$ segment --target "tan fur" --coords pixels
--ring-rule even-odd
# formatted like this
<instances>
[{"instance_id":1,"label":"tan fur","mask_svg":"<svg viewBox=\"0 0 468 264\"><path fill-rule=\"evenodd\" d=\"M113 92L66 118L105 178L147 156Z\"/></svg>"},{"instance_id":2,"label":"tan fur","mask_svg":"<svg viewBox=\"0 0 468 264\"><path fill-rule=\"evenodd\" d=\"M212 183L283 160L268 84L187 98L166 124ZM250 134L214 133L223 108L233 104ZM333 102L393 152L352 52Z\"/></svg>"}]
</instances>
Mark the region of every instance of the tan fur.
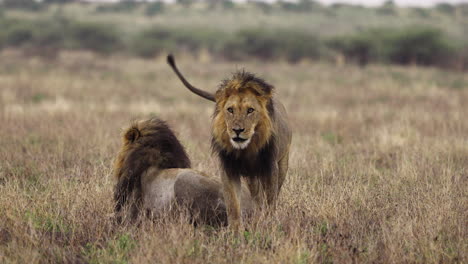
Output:
<instances>
[{"instance_id":1,"label":"tan fur","mask_svg":"<svg viewBox=\"0 0 468 264\"><path fill-rule=\"evenodd\" d=\"M212 130L214 140L226 150L230 151L234 150L230 140L234 136L232 130L233 126L240 125L247 130L241 134L247 134L250 138L254 132L258 135L258 140L253 141L246 147L247 154L256 154L269 140L274 129L272 122L268 114L267 107L268 100L266 98L258 97L252 92L248 90L241 90L240 92L232 91L229 93L221 93L217 94L216 114L213 120L213 126ZM251 118L245 115L249 107L255 107L255 111L249 115L256 115ZM231 106L235 108L235 113L233 114L225 111L227 105ZM240 116L235 116L238 112Z\"/></svg>"},{"instance_id":2,"label":"tan fur","mask_svg":"<svg viewBox=\"0 0 468 264\"><path fill-rule=\"evenodd\" d=\"M167 61L186 88L200 96L216 103L212 126L212 148L220 159L222 169L221 178L223 185L223 191L228 211L229 225L238 231L242 224L241 219L242 203L240 199L241 187L241 176L246 177L252 197L262 206L266 197L266 202L270 207L274 208L279 193L286 176L288 168L289 151L292 135L285 108L273 95L273 86L250 73L243 71L235 73L231 78L222 82L215 94L197 88L188 82L177 67L173 56L168 54Z\"/></svg>"},{"instance_id":3,"label":"tan fur","mask_svg":"<svg viewBox=\"0 0 468 264\"><path fill-rule=\"evenodd\" d=\"M143 212L152 216L157 217L176 208L187 210L193 222L217 225L227 223L227 215L220 181L208 177L203 173L190 169L190 160L175 136L165 123L157 119L152 119L135 122L125 132L122 139L122 146L114 164L114 175L117 181L114 196L116 203L116 213L119 220L126 219L134 219ZM243 211L247 213L252 210L251 198L247 189L241 193L243 202L246 206Z\"/></svg>"},{"instance_id":4,"label":"tan fur","mask_svg":"<svg viewBox=\"0 0 468 264\"><path fill-rule=\"evenodd\" d=\"M288 168L289 151L291 140L291 134L285 109L280 102L274 100L272 93L266 93L255 83L245 83L241 85L240 80L234 79L225 83L225 86L216 93L216 110L213 118L212 131L213 139L225 152L235 152L239 155L254 157L270 140L275 140L275 149L273 169L269 179L261 178L247 177L247 182L253 198L261 205L265 202L274 208L276 200L286 176ZM242 225L240 215L242 205L237 197L239 192L240 181L225 171L222 174L222 178L228 211L229 220L235 230ZM236 126L246 130L239 135L252 139L248 146L242 151L236 151L230 139L236 136L232 129ZM267 108L269 102L272 102L274 115L271 117ZM233 114L227 111L227 107L234 108ZM248 108L254 108L254 112L247 114Z\"/></svg>"}]
</instances>

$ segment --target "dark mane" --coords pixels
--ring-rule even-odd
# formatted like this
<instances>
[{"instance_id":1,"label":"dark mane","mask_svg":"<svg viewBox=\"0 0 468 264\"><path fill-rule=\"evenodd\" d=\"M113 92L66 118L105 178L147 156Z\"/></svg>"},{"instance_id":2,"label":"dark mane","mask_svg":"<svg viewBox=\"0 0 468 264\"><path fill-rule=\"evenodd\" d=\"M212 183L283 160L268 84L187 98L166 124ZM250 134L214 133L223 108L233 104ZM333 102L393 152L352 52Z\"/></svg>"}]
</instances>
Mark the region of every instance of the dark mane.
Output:
<instances>
[{"instance_id":1,"label":"dark mane","mask_svg":"<svg viewBox=\"0 0 468 264\"><path fill-rule=\"evenodd\" d=\"M276 148L275 144L276 140L273 133L268 140L268 143L259 150L254 156L245 150L240 150L228 151L216 142L216 140L212 137L212 149L214 153L216 153L221 162L223 168L229 176L238 177L242 176L247 177L259 177L267 180L271 177L275 159L276 157ZM231 89L239 90L248 89L243 87L254 87L253 91L255 92L257 96L262 96L262 94L272 94L274 87L262 79L249 72L242 70L242 71L235 72L231 78L223 80L219 86L217 92L222 92ZM275 118L273 99L269 98L266 108L271 119ZM215 108L214 116L218 115L219 109Z\"/></svg>"},{"instance_id":2,"label":"dark mane","mask_svg":"<svg viewBox=\"0 0 468 264\"><path fill-rule=\"evenodd\" d=\"M231 78L226 79L222 81L218 87L218 91L222 90L228 87L230 83L231 84L234 83L238 85L240 87L244 87L248 84L254 84L260 87L265 93L269 93L273 92L274 88L274 86L268 83L263 79L256 76L255 74L242 70L243 71L238 71L233 74Z\"/></svg>"},{"instance_id":3,"label":"dark mane","mask_svg":"<svg viewBox=\"0 0 468 264\"><path fill-rule=\"evenodd\" d=\"M115 210L118 212L128 203L130 199L134 199L133 203L137 206L141 199L141 176L148 168L154 166L159 169L180 168L190 168L191 164L190 160L184 148L168 125L163 121L156 118L148 120L134 123L124 134L124 144L114 167L114 173L118 180L117 184L114 191L114 199L116 203Z\"/></svg>"},{"instance_id":4,"label":"dark mane","mask_svg":"<svg viewBox=\"0 0 468 264\"><path fill-rule=\"evenodd\" d=\"M245 150L237 150L229 152L224 149L213 140L212 141L212 148L220 160L223 168L227 173L229 175L236 177L244 176L245 177L255 177L262 178L268 181L272 174L276 153L276 149L274 136L272 136L267 144L253 157L247 154Z\"/></svg>"}]
</instances>

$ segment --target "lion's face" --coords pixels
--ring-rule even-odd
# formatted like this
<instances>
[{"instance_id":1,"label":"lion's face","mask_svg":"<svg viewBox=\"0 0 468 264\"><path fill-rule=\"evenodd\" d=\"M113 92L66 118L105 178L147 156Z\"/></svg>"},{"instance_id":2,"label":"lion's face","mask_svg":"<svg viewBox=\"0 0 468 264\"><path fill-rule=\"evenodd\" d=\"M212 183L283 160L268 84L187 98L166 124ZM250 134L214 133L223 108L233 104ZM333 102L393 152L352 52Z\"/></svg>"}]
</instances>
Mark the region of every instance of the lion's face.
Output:
<instances>
[{"instance_id":1,"label":"lion's face","mask_svg":"<svg viewBox=\"0 0 468 264\"><path fill-rule=\"evenodd\" d=\"M224 111L225 117L226 132L229 136L231 145L236 149L245 149L250 143L260 119L262 118L261 114L262 106L253 93L248 92L241 94L235 94L230 96L227 100L222 111Z\"/></svg>"},{"instance_id":2,"label":"lion's face","mask_svg":"<svg viewBox=\"0 0 468 264\"><path fill-rule=\"evenodd\" d=\"M236 150L250 149L254 152L258 151L268 140L271 134L271 122L267 108L268 98L263 97L248 89L232 92L217 100L217 113L214 118L214 123L213 134L216 141L225 149L229 151Z\"/></svg>"}]
</instances>

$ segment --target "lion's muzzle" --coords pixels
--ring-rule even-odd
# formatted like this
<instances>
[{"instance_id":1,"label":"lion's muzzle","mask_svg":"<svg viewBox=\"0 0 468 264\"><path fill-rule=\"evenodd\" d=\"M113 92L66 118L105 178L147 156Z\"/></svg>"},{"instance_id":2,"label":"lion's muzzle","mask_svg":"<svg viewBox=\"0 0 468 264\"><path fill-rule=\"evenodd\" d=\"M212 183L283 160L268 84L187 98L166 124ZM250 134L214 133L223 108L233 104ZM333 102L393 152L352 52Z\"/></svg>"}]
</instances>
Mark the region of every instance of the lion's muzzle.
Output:
<instances>
[{"instance_id":1,"label":"lion's muzzle","mask_svg":"<svg viewBox=\"0 0 468 264\"><path fill-rule=\"evenodd\" d=\"M235 138L231 138L230 141L232 145L235 149L245 149L249 144L251 140L251 138L246 139L239 137L233 137Z\"/></svg>"}]
</instances>

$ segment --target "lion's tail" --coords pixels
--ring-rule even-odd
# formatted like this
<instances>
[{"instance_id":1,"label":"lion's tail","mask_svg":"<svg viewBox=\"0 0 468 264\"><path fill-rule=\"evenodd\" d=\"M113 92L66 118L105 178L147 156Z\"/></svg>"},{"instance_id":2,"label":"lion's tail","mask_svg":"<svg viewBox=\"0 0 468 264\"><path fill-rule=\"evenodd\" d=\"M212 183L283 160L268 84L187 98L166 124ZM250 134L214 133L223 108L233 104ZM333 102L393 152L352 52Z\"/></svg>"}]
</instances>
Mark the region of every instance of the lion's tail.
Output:
<instances>
[{"instance_id":1,"label":"lion's tail","mask_svg":"<svg viewBox=\"0 0 468 264\"><path fill-rule=\"evenodd\" d=\"M184 148L168 125L163 121L156 118L136 122L126 129L123 135L123 146L118 156L114 166L114 174L118 181L114 191L115 209L117 213L121 211L127 205L131 206L132 217L139 212L138 207L141 203L142 196L141 177L144 172L151 167L155 167L160 170L171 168L190 168L191 164L190 160Z\"/></svg>"}]
</instances>

